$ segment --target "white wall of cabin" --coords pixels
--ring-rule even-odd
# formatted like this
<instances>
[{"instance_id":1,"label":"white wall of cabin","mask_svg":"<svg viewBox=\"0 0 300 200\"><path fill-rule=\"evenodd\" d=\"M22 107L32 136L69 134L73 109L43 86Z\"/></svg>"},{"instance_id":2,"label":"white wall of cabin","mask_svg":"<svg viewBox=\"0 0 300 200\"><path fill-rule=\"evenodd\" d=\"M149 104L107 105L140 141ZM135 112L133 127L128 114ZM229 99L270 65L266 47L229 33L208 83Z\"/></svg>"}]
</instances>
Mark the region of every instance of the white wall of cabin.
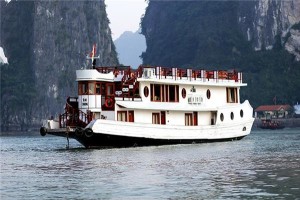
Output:
<instances>
[{"instance_id":1,"label":"white wall of cabin","mask_svg":"<svg viewBox=\"0 0 300 200\"><path fill-rule=\"evenodd\" d=\"M100 112L101 110L101 95L78 95L78 105L79 109L83 111L84 110L90 110L94 112L96 111ZM85 105L86 104L88 105Z\"/></svg>"},{"instance_id":2,"label":"white wall of cabin","mask_svg":"<svg viewBox=\"0 0 300 200\"><path fill-rule=\"evenodd\" d=\"M180 85L179 88L179 101L178 103L188 104L188 98L190 95L195 94L198 96L200 95L203 99L203 104L201 105L208 107L212 107L221 106L227 104L227 98L226 87L211 86L201 85L194 85L194 87L196 90L196 92L191 92L193 85L186 85L188 84L184 85ZM151 91L150 82L140 82L140 96L142 97L142 101L146 103L151 101ZM144 95L144 87L147 86L149 90L149 94L146 98ZM186 97L182 99L182 89L185 88L186 92ZM206 94L208 89L210 90L211 95L210 99L208 99ZM239 86L237 89L237 93L238 102L240 102L239 99ZM158 83L153 83L156 84L160 84Z\"/></svg>"}]
</instances>

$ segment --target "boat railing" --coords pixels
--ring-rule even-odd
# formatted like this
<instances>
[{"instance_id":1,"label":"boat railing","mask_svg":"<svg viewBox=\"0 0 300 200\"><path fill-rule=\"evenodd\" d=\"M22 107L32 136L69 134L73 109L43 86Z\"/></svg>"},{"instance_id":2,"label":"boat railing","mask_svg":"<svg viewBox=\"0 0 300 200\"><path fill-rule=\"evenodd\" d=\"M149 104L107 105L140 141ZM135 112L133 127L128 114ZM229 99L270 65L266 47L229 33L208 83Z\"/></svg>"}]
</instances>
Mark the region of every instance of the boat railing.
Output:
<instances>
[{"instance_id":1,"label":"boat railing","mask_svg":"<svg viewBox=\"0 0 300 200\"><path fill-rule=\"evenodd\" d=\"M73 127L84 127L89 123L92 121L92 114L90 113L85 113L79 109L70 104L68 100L69 100L70 97L69 97L66 104L65 111L64 113L59 116L59 122L60 128Z\"/></svg>"},{"instance_id":2,"label":"boat railing","mask_svg":"<svg viewBox=\"0 0 300 200\"><path fill-rule=\"evenodd\" d=\"M138 69L142 68L147 70L143 70L143 74L138 76L138 78L142 78L141 77L145 78L166 79L178 80L199 81L206 82L210 81L215 82L235 82L242 83L242 73L234 70L208 70L190 69L172 68L158 67L154 67L144 66L146 67L141 67ZM153 70L151 74L151 76L149 72L149 68Z\"/></svg>"}]
</instances>

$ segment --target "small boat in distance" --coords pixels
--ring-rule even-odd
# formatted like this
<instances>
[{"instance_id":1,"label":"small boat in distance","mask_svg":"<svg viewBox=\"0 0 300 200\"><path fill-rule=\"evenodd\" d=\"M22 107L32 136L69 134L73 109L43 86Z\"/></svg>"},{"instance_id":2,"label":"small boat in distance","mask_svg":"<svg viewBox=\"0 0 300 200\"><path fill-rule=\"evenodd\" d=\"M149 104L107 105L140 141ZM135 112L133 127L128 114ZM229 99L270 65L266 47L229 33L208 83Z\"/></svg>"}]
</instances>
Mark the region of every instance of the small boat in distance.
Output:
<instances>
[{"instance_id":1,"label":"small boat in distance","mask_svg":"<svg viewBox=\"0 0 300 200\"><path fill-rule=\"evenodd\" d=\"M285 128L284 123L280 121L268 119L263 119L265 120L261 120L261 124L259 126L260 128L265 129L273 129L271 130L277 129L281 129Z\"/></svg>"},{"instance_id":2,"label":"small boat in distance","mask_svg":"<svg viewBox=\"0 0 300 200\"><path fill-rule=\"evenodd\" d=\"M45 120L40 130L41 135L51 134L75 139L87 148L123 147L157 145L210 142L217 141L228 141L241 139L250 133L254 120L252 116L253 110L248 101L240 102L240 88L248 84L242 82L242 73L236 71L192 69L172 68L157 66L140 66L137 70L127 66L97 67L95 57L95 45L91 54L92 66L88 69L76 70L76 80L78 84L78 96L67 98L64 112L56 119Z\"/></svg>"}]
</instances>

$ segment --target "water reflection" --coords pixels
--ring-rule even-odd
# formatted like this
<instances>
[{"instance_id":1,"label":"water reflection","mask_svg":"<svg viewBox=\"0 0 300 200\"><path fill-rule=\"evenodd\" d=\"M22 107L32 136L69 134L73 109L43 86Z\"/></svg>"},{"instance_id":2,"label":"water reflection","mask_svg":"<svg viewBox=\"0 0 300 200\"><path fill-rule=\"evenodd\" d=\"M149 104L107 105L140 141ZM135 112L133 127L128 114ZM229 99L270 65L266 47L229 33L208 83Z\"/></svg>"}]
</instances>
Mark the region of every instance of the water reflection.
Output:
<instances>
[{"instance_id":1,"label":"water reflection","mask_svg":"<svg viewBox=\"0 0 300 200\"><path fill-rule=\"evenodd\" d=\"M37 137L20 138L16 137L1 138L1 199L57 199L61 198L74 199L189 199L281 199L295 199L300 197L300 158L300 134L297 130L284 132L255 132L240 141L205 144L179 145L117 149L90 150L82 149L80 145L73 141L71 143L72 150L64 150L65 141L60 138L50 137L48 139Z\"/></svg>"}]
</instances>

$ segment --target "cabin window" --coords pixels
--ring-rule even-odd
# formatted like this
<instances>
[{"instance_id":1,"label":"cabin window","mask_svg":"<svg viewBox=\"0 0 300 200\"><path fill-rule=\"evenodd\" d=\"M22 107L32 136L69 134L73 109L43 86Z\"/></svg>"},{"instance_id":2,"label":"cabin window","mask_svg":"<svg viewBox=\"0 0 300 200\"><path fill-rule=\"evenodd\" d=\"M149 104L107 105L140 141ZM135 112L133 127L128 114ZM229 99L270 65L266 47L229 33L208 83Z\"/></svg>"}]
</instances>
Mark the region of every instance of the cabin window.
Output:
<instances>
[{"instance_id":1,"label":"cabin window","mask_svg":"<svg viewBox=\"0 0 300 200\"><path fill-rule=\"evenodd\" d=\"M149 89L146 85L144 88L144 96L147 97L149 96Z\"/></svg>"},{"instance_id":2,"label":"cabin window","mask_svg":"<svg viewBox=\"0 0 300 200\"><path fill-rule=\"evenodd\" d=\"M87 94L88 90L88 82L79 82L78 85L78 93L79 95L83 95Z\"/></svg>"},{"instance_id":3,"label":"cabin window","mask_svg":"<svg viewBox=\"0 0 300 200\"><path fill-rule=\"evenodd\" d=\"M243 118L244 113L242 109L240 111L240 117Z\"/></svg>"},{"instance_id":4,"label":"cabin window","mask_svg":"<svg viewBox=\"0 0 300 200\"><path fill-rule=\"evenodd\" d=\"M100 83L96 83L96 94L100 94L101 90L100 89Z\"/></svg>"},{"instance_id":5,"label":"cabin window","mask_svg":"<svg viewBox=\"0 0 300 200\"><path fill-rule=\"evenodd\" d=\"M106 94L106 88L104 83L102 83L101 86L101 92L100 90L101 94L101 95L105 96Z\"/></svg>"},{"instance_id":6,"label":"cabin window","mask_svg":"<svg viewBox=\"0 0 300 200\"><path fill-rule=\"evenodd\" d=\"M182 94L182 98L185 99L186 97L186 90L187 89L183 88L181 94Z\"/></svg>"},{"instance_id":7,"label":"cabin window","mask_svg":"<svg viewBox=\"0 0 300 200\"><path fill-rule=\"evenodd\" d=\"M196 112L192 112L194 113L185 113L185 126L197 126L198 124L198 113Z\"/></svg>"},{"instance_id":8,"label":"cabin window","mask_svg":"<svg viewBox=\"0 0 300 200\"><path fill-rule=\"evenodd\" d=\"M110 96L114 95L114 90L113 86L115 85L112 84L107 84L106 87L107 96Z\"/></svg>"},{"instance_id":9,"label":"cabin window","mask_svg":"<svg viewBox=\"0 0 300 200\"><path fill-rule=\"evenodd\" d=\"M231 120L235 119L234 118L234 113L232 111L230 115Z\"/></svg>"},{"instance_id":10,"label":"cabin window","mask_svg":"<svg viewBox=\"0 0 300 200\"><path fill-rule=\"evenodd\" d=\"M227 98L227 103L238 103L237 92L237 88L226 88Z\"/></svg>"},{"instance_id":11,"label":"cabin window","mask_svg":"<svg viewBox=\"0 0 300 200\"><path fill-rule=\"evenodd\" d=\"M192 113L185 113L185 126L193 126L193 118Z\"/></svg>"},{"instance_id":12,"label":"cabin window","mask_svg":"<svg viewBox=\"0 0 300 200\"><path fill-rule=\"evenodd\" d=\"M224 121L224 114L222 112L220 115L220 120L223 121Z\"/></svg>"},{"instance_id":13,"label":"cabin window","mask_svg":"<svg viewBox=\"0 0 300 200\"><path fill-rule=\"evenodd\" d=\"M153 87L154 97L154 101L160 101L161 97L160 99L161 95L161 85L156 84L155 83Z\"/></svg>"},{"instance_id":14,"label":"cabin window","mask_svg":"<svg viewBox=\"0 0 300 200\"><path fill-rule=\"evenodd\" d=\"M156 84L152 84L150 85L151 93L151 101L168 102L178 102L179 100L179 86L177 85L164 85Z\"/></svg>"},{"instance_id":15,"label":"cabin window","mask_svg":"<svg viewBox=\"0 0 300 200\"><path fill-rule=\"evenodd\" d=\"M158 113L152 113L152 124L160 124L160 114Z\"/></svg>"},{"instance_id":16,"label":"cabin window","mask_svg":"<svg viewBox=\"0 0 300 200\"><path fill-rule=\"evenodd\" d=\"M207 99L210 99L211 95L211 93L209 89L208 89L206 93Z\"/></svg>"},{"instance_id":17,"label":"cabin window","mask_svg":"<svg viewBox=\"0 0 300 200\"><path fill-rule=\"evenodd\" d=\"M211 112L211 125L215 125L216 124L217 112Z\"/></svg>"},{"instance_id":18,"label":"cabin window","mask_svg":"<svg viewBox=\"0 0 300 200\"><path fill-rule=\"evenodd\" d=\"M175 102L176 94L175 86L174 85L170 85L169 88L169 101L171 102Z\"/></svg>"},{"instance_id":19,"label":"cabin window","mask_svg":"<svg viewBox=\"0 0 300 200\"><path fill-rule=\"evenodd\" d=\"M166 85L152 84L150 85L151 95L151 101L168 102L178 102L179 100L179 86L177 85Z\"/></svg>"},{"instance_id":20,"label":"cabin window","mask_svg":"<svg viewBox=\"0 0 300 200\"><path fill-rule=\"evenodd\" d=\"M118 111L117 114L117 121L121 121L126 122L127 120L127 111Z\"/></svg>"},{"instance_id":21,"label":"cabin window","mask_svg":"<svg viewBox=\"0 0 300 200\"><path fill-rule=\"evenodd\" d=\"M166 87L165 85L161 85L161 92L160 96L161 98L161 102L166 102L166 97L165 93Z\"/></svg>"},{"instance_id":22,"label":"cabin window","mask_svg":"<svg viewBox=\"0 0 300 200\"><path fill-rule=\"evenodd\" d=\"M95 88L95 83L89 83L89 94L94 94Z\"/></svg>"}]
</instances>

